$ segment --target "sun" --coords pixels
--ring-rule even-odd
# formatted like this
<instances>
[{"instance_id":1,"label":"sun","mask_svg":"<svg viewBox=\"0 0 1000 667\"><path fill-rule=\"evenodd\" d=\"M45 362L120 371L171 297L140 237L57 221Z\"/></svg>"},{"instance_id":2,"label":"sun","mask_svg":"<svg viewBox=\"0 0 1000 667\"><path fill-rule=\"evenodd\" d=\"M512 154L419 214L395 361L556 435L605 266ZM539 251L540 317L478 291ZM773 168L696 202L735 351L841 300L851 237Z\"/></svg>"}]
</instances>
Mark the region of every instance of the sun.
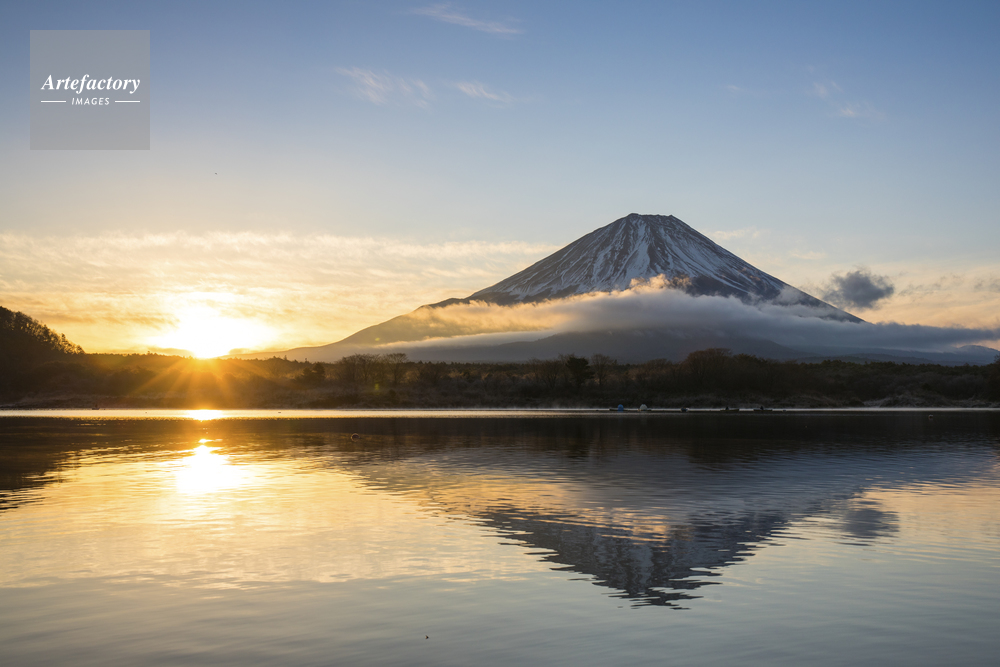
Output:
<instances>
[{"instance_id":1,"label":"sun","mask_svg":"<svg viewBox=\"0 0 1000 667\"><path fill-rule=\"evenodd\" d=\"M224 355L235 349L243 349L257 347L270 338L270 330L265 326L252 320L234 318L224 316L210 306L200 305L183 308L177 315L177 324L174 330L151 341L156 347L184 350L199 358L210 358Z\"/></svg>"}]
</instances>

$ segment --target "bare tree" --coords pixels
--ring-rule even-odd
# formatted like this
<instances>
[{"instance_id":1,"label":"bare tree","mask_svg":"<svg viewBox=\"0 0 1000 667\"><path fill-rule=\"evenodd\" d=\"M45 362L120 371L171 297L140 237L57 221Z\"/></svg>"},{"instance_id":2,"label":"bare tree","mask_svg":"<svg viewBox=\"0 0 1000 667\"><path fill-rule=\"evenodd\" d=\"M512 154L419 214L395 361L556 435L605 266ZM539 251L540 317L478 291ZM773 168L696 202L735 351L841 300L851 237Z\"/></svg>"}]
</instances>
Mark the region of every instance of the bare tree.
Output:
<instances>
[{"instance_id":1,"label":"bare tree","mask_svg":"<svg viewBox=\"0 0 1000 667\"><path fill-rule=\"evenodd\" d=\"M598 353L591 356L590 361L590 366L599 387L604 387L607 380L613 373L618 362L605 354Z\"/></svg>"},{"instance_id":2,"label":"bare tree","mask_svg":"<svg viewBox=\"0 0 1000 667\"><path fill-rule=\"evenodd\" d=\"M696 388L701 388L709 385L714 381L721 377L727 361L731 354L731 350L724 348L709 348L690 353L681 364L691 377Z\"/></svg>"},{"instance_id":3,"label":"bare tree","mask_svg":"<svg viewBox=\"0 0 1000 667\"><path fill-rule=\"evenodd\" d=\"M360 354L356 355L359 359L359 372L361 381L364 385L369 386L380 385L383 381L385 368L381 354Z\"/></svg>"},{"instance_id":4,"label":"bare tree","mask_svg":"<svg viewBox=\"0 0 1000 667\"><path fill-rule=\"evenodd\" d=\"M341 382L352 387L357 385L362 379L360 369L362 355L355 355L345 356L334 364L335 371L338 378Z\"/></svg>"},{"instance_id":5,"label":"bare tree","mask_svg":"<svg viewBox=\"0 0 1000 667\"><path fill-rule=\"evenodd\" d=\"M545 360L533 359L529 361L536 378L544 384L548 389L553 390L555 389L561 376L564 374L565 368L564 360L558 359Z\"/></svg>"},{"instance_id":6,"label":"bare tree","mask_svg":"<svg viewBox=\"0 0 1000 667\"><path fill-rule=\"evenodd\" d=\"M408 361L406 353L390 353L383 355L384 362L389 380L393 386L397 386L402 380L406 370L405 366Z\"/></svg>"}]
</instances>

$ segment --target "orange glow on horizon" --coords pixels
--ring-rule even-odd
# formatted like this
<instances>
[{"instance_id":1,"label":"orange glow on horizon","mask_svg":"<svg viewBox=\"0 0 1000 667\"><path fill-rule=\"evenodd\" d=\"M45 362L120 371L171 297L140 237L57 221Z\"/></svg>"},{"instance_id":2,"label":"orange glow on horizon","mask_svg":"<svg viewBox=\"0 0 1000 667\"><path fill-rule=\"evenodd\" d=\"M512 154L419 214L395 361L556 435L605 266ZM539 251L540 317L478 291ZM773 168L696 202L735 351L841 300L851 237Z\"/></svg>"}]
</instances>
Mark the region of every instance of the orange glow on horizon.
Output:
<instances>
[{"instance_id":1,"label":"orange glow on horizon","mask_svg":"<svg viewBox=\"0 0 1000 667\"><path fill-rule=\"evenodd\" d=\"M212 358L227 354L233 350L259 347L273 336L269 328L254 321L222 316L213 307L205 305L187 307L180 311L177 323L173 331L149 340L152 344L160 348L184 350L199 358Z\"/></svg>"}]
</instances>

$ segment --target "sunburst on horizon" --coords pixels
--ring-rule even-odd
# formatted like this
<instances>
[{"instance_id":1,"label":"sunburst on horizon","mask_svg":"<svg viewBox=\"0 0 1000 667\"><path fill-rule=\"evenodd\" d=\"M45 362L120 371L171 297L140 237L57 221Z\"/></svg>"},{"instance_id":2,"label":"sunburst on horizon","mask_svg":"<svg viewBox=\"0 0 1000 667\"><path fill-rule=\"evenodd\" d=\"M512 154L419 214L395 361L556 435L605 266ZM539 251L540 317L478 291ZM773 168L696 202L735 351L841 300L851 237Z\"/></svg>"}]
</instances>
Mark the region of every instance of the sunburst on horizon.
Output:
<instances>
[{"instance_id":1,"label":"sunburst on horizon","mask_svg":"<svg viewBox=\"0 0 1000 667\"><path fill-rule=\"evenodd\" d=\"M213 358L227 354L234 350L260 347L274 336L270 328L254 320L229 317L221 315L216 309L208 305L196 305L184 308L178 313L177 322L173 330L163 335L151 339L150 343L158 347L189 351L196 358Z\"/></svg>"}]
</instances>

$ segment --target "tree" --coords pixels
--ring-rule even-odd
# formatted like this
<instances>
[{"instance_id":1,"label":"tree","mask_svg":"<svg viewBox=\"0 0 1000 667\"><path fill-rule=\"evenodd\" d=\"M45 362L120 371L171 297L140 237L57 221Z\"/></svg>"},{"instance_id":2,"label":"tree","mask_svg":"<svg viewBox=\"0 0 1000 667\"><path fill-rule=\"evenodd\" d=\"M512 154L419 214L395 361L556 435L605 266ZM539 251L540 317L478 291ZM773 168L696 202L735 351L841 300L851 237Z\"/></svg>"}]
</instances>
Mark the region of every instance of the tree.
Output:
<instances>
[{"instance_id":1,"label":"tree","mask_svg":"<svg viewBox=\"0 0 1000 667\"><path fill-rule=\"evenodd\" d=\"M297 378L303 385L315 387L321 384L325 379L326 371L322 363L317 362L314 364L308 365Z\"/></svg>"},{"instance_id":2,"label":"tree","mask_svg":"<svg viewBox=\"0 0 1000 667\"><path fill-rule=\"evenodd\" d=\"M566 369L564 362L560 359L542 360L536 359L532 359L529 363L537 379L543 383L550 390L554 390L558 383L559 378L562 376Z\"/></svg>"},{"instance_id":3,"label":"tree","mask_svg":"<svg viewBox=\"0 0 1000 667\"><path fill-rule=\"evenodd\" d=\"M64 335L58 334L38 321L23 313L0 307L0 371L27 368L37 364L55 360L61 360L68 356L84 354L82 348L68 341Z\"/></svg>"},{"instance_id":4,"label":"tree","mask_svg":"<svg viewBox=\"0 0 1000 667\"><path fill-rule=\"evenodd\" d=\"M591 356L590 363L595 378L599 387L603 388L606 382L613 373L618 362L610 357L600 353Z\"/></svg>"},{"instance_id":5,"label":"tree","mask_svg":"<svg viewBox=\"0 0 1000 667\"><path fill-rule=\"evenodd\" d=\"M586 381L594 377L594 371L590 368L588 359L571 354L560 358L564 360L565 365L573 382L577 389L581 388Z\"/></svg>"},{"instance_id":6,"label":"tree","mask_svg":"<svg viewBox=\"0 0 1000 667\"><path fill-rule=\"evenodd\" d=\"M358 358L359 379L363 385L376 385L381 384L384 374L384 365L382 355L376 354L359 354L354 356Z\"/></svg>"},{"instance_id":7,"label":"tree","mask_svg":"<svg viewBox=\"0 0 1000 667\"><path fill-rule=\"evenodd\" d=\"M1000 400L1000 354L998 354L990 367L987 379L988 385L988 392L991 398L996 400Z\"/></svg>"},{"instance_id":8,"label":"tree","mask_svg":"<svg viewBox=\"0 0 1000 667\"><path fill-rule=\"evenodd\" d=\"M445 372L446 368L446 364L441 362L423 362L419 365L418 372L418 376L421 382L429 384L433 386L438 384Z\"/></svg>"},{"instance_id":9,"label":"tree","mask_svg":"<svg viewBox=\"0 0 1000 667\"><path fill-rule=\"evenodd\" d=\"M384 362L388 375L390 381L393 386L397 386L402 381L406 368L405 366L408 361L406 353L388 353L383 356Z\"/></svg>"},{"instance_id":10,"label":"tree","mask_svg":"<svg viewBox=\"0 0 1000 667\"><path fill-rule=\"evenodd\" d=\"M359 364L359 357L362 355L350 355L342 358L334 364L334 367L339 381L344 384L353 387L360 381Z\"/></svg>"},{"instance_id":11,"label":"tree","mask_svg":"<svg viewBox=\"0 0 1000 667\"><path fill-rule=\"evenodd\" d=\"M690 353L681 365L691 376L695 387L700 389L712 385L721 378L728 359L731 355L731 350L723 348L709 348Z\"/></svg>"},{"instance_id":12,"label":"tree","mask_svg":"<svg viewBox=\"0 0 1000 667\"><path fill-rule=\"evenodd\" d=\"M262 364L264 370L268 376L273 379L281 377L286 374L286 367L288 364L287 360L284 360L273 355L270 359L265 360Z\"/></svg>"}]
</instances>

